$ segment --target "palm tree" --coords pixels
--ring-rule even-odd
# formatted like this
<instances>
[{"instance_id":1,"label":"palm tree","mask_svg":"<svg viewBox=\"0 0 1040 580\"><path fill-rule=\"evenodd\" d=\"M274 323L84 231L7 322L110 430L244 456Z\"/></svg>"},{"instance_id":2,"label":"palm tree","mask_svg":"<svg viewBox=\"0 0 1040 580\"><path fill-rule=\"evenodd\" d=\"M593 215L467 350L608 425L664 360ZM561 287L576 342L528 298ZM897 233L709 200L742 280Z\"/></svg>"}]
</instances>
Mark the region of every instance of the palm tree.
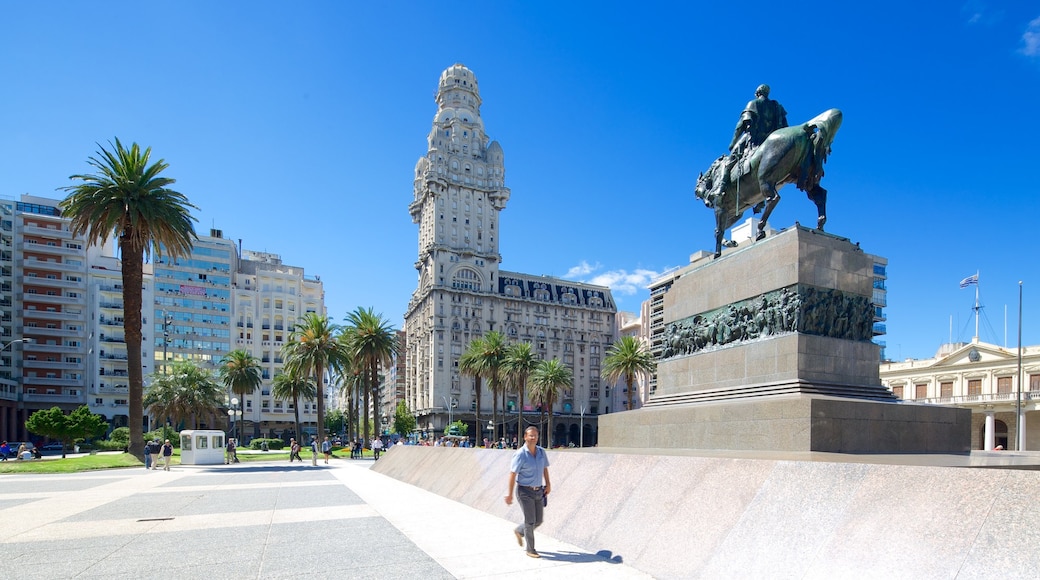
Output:
<instances>
[{"instance_id":1,"label":"palm tree","mask_svg":"<svg viewBox=\"0 0 1040 580\"><path fill-rule=\"evenodd\" d=\"M555 358L541 361L531 375L531 380L533 384L532 399L539 402L542 408L542 413L548 413L548 424L546 436L547 447L551 447L552 437L552 428L553 406L563 392L572 388L573 382L572 370Z\"/></svg>"},{"instance_id":2,"label":"palm tree","mask_svg":"<svg viewBox=\"0 0 1040 580\"><path fill-rule=\"evenodd\" d=\"M307 313L290 334L289 341L282 349L286 361L284 371L304 377L313 377L316 383L317 419L317 438L320 442L324 436L324 372L340 373L349 363L349 352L337 338L338 326L330 323L327 317L312 313Z\"/></svg>"},{"instance_id":3,"label":"palm tree","mask_svg":"<svg viewBox=\"0 0 1040 580\"><path fill-rule=\"evenodd\" d=\"M502 369L519 398L518 415L518 433L523 433L525 426L523 420L523 409L528 377L537 368L540 359L532 350L530 342L519 342L510 346L506 352L503 362Z\"/></svg>"},{"instance_id":4,"label":"palm tree","mask_svg":"<svg viewBox=\"0 0 1040 580\"><path fill-rule=\"evenodd\" d=\"M616 383L623 377L627 385L628 411L633 409L634 380L637 375L644 376L648 375L654 371L656 367L654 356L638 338L631 336L622 336L608 349L603 362L603 368L601 375L605 380Z\"/></svg>"},{"instance_id":5,"label":"palm tree","mask_svg":"<svg viewBox=\"0 0 1040 580\"><path fill-rule=\"evenodd\" d=\"M346 319L350 326L349 345L356 366L368 371L368 389L364 389L364 426L363 431L367 437L369 433L369 391L373 396L372 414L376 430L380 426L379 414L380 410L379 391L379 366L389 367L397 354L398 346L396 331L380 314L376 314L372 308L359 308L347 315Z\"/></svg>"},{"instance_id":6,"label":"palm tree","mask_svg":"<svg viewBox=\"0 0 1040 580\"><path fill-rule=\"evenodd\" d=\"M479 432L482 428L480 415L482 392L482 370L480 354L484 346L484 341L481 337L472 340L466 350L461 356L459 360L459 365L461 373L466 376L470 376L474 378L475 397L475 417L476 427Z\"/></svg>"},{"instance_id":7,"label":"palm tree","mask_svg":"<svg viewBox=\"0 0 1040 580\"><path fill-rule=\"evenodd\" d=\"M142 294L144 259L154 253L161 257L165 251L172 258L190 255L196 235L190 210L197 209L185 196L169 188L176 180L159 176L168 166L163 159L149 165L151 147L142 152L136 142L127 150L116 137L113 152L101 147L96 157L88 157L88 162L98 173L72 175L69 179L81 182L61 189L70 193L60 204L64 217L70 218L70 233L74 236L85 235L88 245L102 245L113 237L117 240L122 261L121 272L124 297L124 327L128 359L130 452L139 458L143 458L143 447Z\"/></svg>"},{"instance_id":8,"label":"palm tree","mask_svg":"<svg viewBox=\"0 0 1040 580\"><path fill-rule=\"evenodd\" d=\"M496 394L504 391L501 384L502 366L507 348L504 335L497 331L490 331L480 342L479 350L475 354L477 360L473 363L480 374L487 380L489 390L492 396L493 408L493 423L498 426L498 402L496 398ZM497 434L493 429L491 440L495 439Z\"/></svg>"},{"instance_id":9,"label":"palm tree","mask_svg":"<svg viewBox=\"0 0 1040 580\"><path fill-rule=\"evenodd\" d=\"M262 370L258 359L247 351L239 349L230 352L222 359L219 374L222 382L232 393L239 396L244 409L244 397L253 393L262 383Z\"/></svg>"},{"instance_id":10,"label":"palm tree","mask_svg":"<svg viewBox=\"0 0 1040 580\"><path fill-rule=\"evenodd\" d=\"M272 385L272 395L281 400L292 400L295 417L295 435L297 439L301 440L299 413L299 398L310 399L315 398L317 391L316 385L310 378L291 373L279 373L274 377Z\"/></svg>"},{"instance_id":11,"label":"palm tree","mask_svg":"<svg viewBox=\"0 0 1040 580\"><path fill-rule=\"evenodd\" d=\"M153 374L149 391L143 402L157 418L170 417L175 424L185 422L190 418L193 428L198 428L198 417L206 413L213 414L221 405L224 395L224 391L211 374L190 361L178 361L173 364L171 372L164 374Z\"/></svg>"}]
</instances>

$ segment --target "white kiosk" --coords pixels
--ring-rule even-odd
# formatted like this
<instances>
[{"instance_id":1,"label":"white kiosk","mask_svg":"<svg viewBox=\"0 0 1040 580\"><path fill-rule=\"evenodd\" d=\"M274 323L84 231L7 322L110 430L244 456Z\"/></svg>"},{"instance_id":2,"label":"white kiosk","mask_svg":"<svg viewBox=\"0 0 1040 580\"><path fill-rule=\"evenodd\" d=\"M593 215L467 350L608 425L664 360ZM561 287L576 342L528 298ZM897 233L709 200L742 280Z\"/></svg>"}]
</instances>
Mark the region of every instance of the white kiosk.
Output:
<instances>
[{"instance_id":1,"label":"white kiosk","mask_svg":"<svg viewBox=\"0 0 1040 580\"><path fill-rule=\"evenodd\" d=\"M180 432L181 464L186 465L204 465L223 464L225 451L225 432L216 430L185 430Z\"/></svg>"}]
</instances>

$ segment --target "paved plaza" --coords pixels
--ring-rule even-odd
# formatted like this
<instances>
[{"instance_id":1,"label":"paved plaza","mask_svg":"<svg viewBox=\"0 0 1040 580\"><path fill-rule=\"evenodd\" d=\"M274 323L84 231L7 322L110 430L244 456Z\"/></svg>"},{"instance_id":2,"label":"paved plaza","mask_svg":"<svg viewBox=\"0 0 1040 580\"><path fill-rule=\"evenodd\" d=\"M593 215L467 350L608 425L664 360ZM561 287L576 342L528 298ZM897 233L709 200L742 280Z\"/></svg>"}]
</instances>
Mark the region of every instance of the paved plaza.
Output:
<instances>
[{"instance_id":1,"label":"paved plaza","mask_svg":"<svg viewBox=\"0 0 1040 580\"><path fill-rule=\"evenodd\" d=\"M174 466L170 472L129 469L65 475L7 475L0 478L0 578L18 579L225 578L599 578L645 578L649 577L605 554L595 554L539 534L537 547L543 558L529 559L516 543L510 522L371 471L372 461L339 459L326 466L283 462L208 466Z\"/></svg>"}]
</instances>

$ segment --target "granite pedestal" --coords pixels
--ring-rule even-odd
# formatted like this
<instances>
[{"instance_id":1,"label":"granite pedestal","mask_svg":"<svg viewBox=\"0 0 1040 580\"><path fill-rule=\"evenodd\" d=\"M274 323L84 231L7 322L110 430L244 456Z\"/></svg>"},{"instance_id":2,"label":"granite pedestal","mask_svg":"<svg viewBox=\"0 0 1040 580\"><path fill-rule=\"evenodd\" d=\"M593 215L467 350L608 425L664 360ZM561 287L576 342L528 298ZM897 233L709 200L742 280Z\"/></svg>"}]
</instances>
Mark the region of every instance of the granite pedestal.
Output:
<instances>
[{"instance_id":1,"label":"granite pedestal","mask_svg":"<svg viewBox=\"0 0 1040 580\"><path fill-rule=\"evenodd\" d=\"M766 239L730 250L717 260L703 260L677 279L664 297L665 341L663 359L658 362L658 389L642 409L600 416L599 444L610 447L809 451L857 453L961 453L970 451L970 409L900 403L881 383L879 375L879 347L871 342L874 258L846 239L797 226Z\"/></svg>"}]
</instances>

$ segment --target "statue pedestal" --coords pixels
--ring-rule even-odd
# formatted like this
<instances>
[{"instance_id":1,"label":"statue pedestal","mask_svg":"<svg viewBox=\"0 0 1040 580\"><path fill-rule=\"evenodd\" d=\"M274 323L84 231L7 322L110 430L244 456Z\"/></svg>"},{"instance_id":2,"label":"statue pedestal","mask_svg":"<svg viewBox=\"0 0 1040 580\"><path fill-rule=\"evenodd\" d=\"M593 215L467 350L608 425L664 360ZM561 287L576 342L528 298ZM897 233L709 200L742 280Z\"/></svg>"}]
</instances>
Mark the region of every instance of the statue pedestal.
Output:
<instances>
[{"instance_id":1,"label":"statue pedestal","mask_svg":"<svg viewBox=\"0 0 1040 580\"><path fill-rule=\"evenodd\" d=\"M663 359L658 362L658 390L640 410L599 416L599 444L606 447L671 448L889 453L914 452L945 453L970 451L970 409L900 403L879 381L879 347L870 341L872 325L873 258L845 239L797 226L758 242L727 251L721 258L693 267L674 282L664 298L665 342Z\"/></svg>"}]
</instances>

